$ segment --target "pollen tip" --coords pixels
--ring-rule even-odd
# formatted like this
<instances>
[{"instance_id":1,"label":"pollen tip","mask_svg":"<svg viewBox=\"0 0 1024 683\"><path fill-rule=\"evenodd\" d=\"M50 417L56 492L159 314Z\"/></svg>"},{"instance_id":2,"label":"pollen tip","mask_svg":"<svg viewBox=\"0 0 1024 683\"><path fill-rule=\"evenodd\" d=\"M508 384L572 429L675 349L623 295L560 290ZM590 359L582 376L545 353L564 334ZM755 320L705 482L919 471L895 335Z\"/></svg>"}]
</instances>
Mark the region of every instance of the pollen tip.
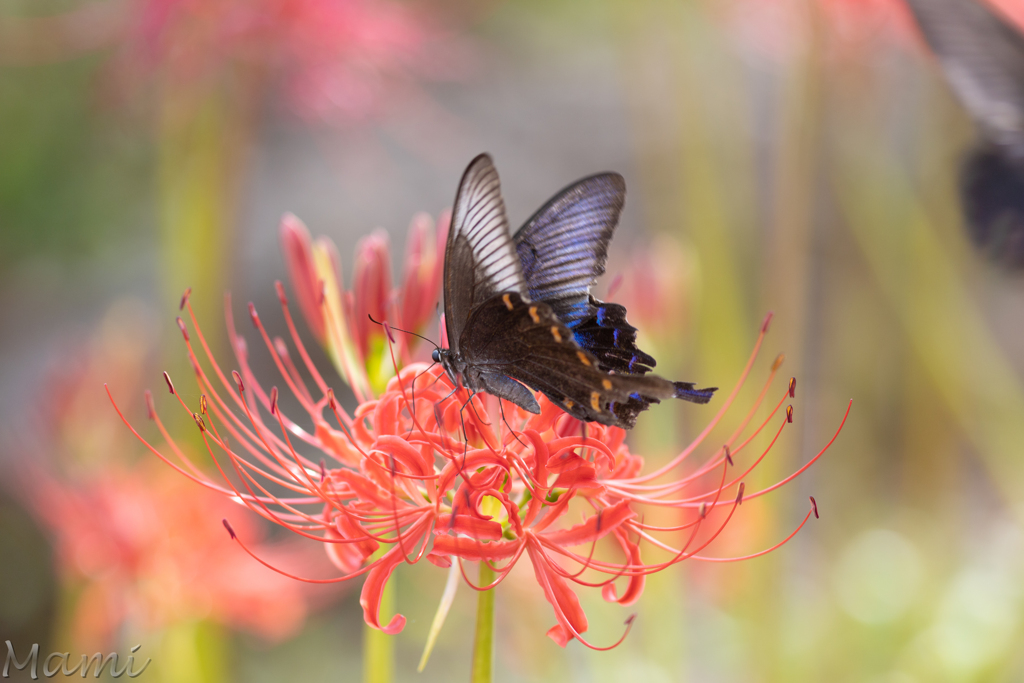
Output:
<instances>
[{"instance_id":1,"label":"pollen tip","mask_svg":"<svg viewBox=\"0 0 1024 683\"><path fill-rule=\"evenodd\" d=\"M813 496L809 496L812 506L812 510L815 518L819 520L819 513L815 498Z\"/></svg>"},{"instance_id":2,"label":"pollen tip","mask_svg":"<svg viewBox=\"0 0 1024 683\"><path fill-rule=\"evenodd\" d=\"M707 511L707 502L702 502L698 510L700 518L703 519L706 517Z\"/></svg>"},{"instance_id":3,"label":"pollen tip","mask_svg":"<svg viewBox=\"0 0 1024 683\"><path fill-rule=\"evenodd\" d=\"M176 319L177 324L183 335L185 341L189 342L190 340L187 328L182 318L179 315Z\"/></svg>"},{"instance_id":4,"label":"pollen tip","mask_svg":"<svg viewBox=\"0 0 1024 683\"><path fill-rule=\"evenodd\" d=\"M244 391L244 386L241 377L237 370L232 370L232 376L236 383L239 391L240 392Z\"/></svg>"},{"instance_id":5,"label":"pollen tip","mask_svg":"<svg viewBox=\"0 0 1024 683\"><path fill-rule=\"evenodd\" d=\"M193 411L192 415L194 420L202 433L206 431L206 427L202 417Z\"/></svg>"},{"instance_id":6,"label":"pollen tip","mask_svg":"<svg viewBox=\"0 0 1024 683\"><path fill-rule=\"evenodd\" d=\"M182 296L180 300L179 310L183 310L188 302L192 291L191 287L187 287L184 291Z\"/></svg>"},{"instance_id":7,"label":"pollen tip","mask_svg":"<svg viewBox=\"0 0 1024 683\"><path fill-rule=\"evenodd\" d=\"M206 395L202 394L200 398L200 414L204 415L208 413L208 403Z\"/></svg>"},{"instance_id":8,"label":"pollen tip","mask_svg":"<svg viewBox=\"0 0 1024 683\"><path fill-rule=\"evenodd\" d=\"M147 411L147 417L151 420L155 420L156 414L155 407L153 403L152 394L150 390L146 389L144 392L144 400L146 405Z\"/></svg>"},{"instance_id":9,"label":"pollen tip","mask_svg":"<svg viewBox=\"0 0 1024 683\"><path fill-rule=\"evenodd\" d=\"M231 539L236 539L237 537L232 527L226 518L222 519L222 523L229 534Z\"/></svg>"},{"instance_id":10,"label":"pollen tip","mask_svg":"<svg viewBox=\"0 0 1024 683\"><path fill-rule=\"evenodd\" d=\"M631 626L636 618L638 614L634 613L627 617L627 618L624 623L627 626Z\"/></svg>"},{"instance_id":11,"label":"pollen tip","mask_svg":"<svg viewBox=\"0 0 1024 683\"><path fill-rule=\"evenodd\" d=\"M386 319L382 323L383 328L391 344L396 344L395 338L392 332L392 329Z\"/></svg>"},{"instance_id":12,"label":"pollen tip","mask_svg":"<svg viewBox=\"0 0 1024 683\"><path fill-rule=\"evenodd\" d=\"M728 445L724 445L724 454L729 466L734 466L734 463L731 457L731 453L730 449Z\"/></svg>"},{"instance_id":13,"label":"pollen tip","mask_svg":"<svg viewBox=\"0 0 1024 683\"><path fill-rule=\"evenodd\" d=\"M337 410L337 404L333 389L329 387L327 392L328 398L328 403L333 412Z\"/></svg>"},{"instance_id":14,"label":"pollen tip","mask_svg":"<svg viewBox=\"0 0 1024 683\"><path fill-rule=\"evenodd\" d=\"M796 378L792 376L789 383L789 394L790 398L795 398Z\"/></svg>"},{"instance_id":15,"label":"pollen tip","mask_svg":"<svg viewBox=\"0 0 1024 683\"><path fill-rule=\"evenodd\" d=\"M792 405L788 405L786 411L786 415L787 423L793 423L793 409Z\"/></svg>"},{"instance_id":16,"label":"pollen tip","mask_svg":"<svg viewBox=\"0 0 1024 683\"><path fill-rule=\"evenodd\" d=\"M275 287L280 303L284 306L288 306L288 301L283 285L280 280L275 280Z\"/></svg>"},{"instance_id":17,"label":"pollen tip","mask_svg":"<svg viewBox=\"0 0 1024 683\"><path fill-rule=\"evenodd\" d=\"M319 463L320 469L320 481L321 483L325 480L326 476L326 465L324 459L321 459Z\"/></svg>"},{"instance_id":18,"label":"pollen tip","mask_svg":"<svg viewBox=\"0 0 1024 683\"><path fill-rule=\"evenodd\" d=\"M738 505L742 504L745 487L745 482L740 482L736 499L736 504Z\"/></svg>"},{"instance_id":19,"label":"pollen tip","mask_svg":"<svg viewBox=\"0 0 1024 683\"><path fill-rule=\"evenodd\" d=\"M785 361L785 354L781 353L774 359L771 369L773 372L778 370Z\"/></svg>"},{"instance_id":20,"label":"pollen tip","mask_svg":"<svg viewBox=\"0 0 1024 683\"><path fill-rule=\"evenodd\" d=\"M249 302L248 306L250 317L254 325L258 330L260 325L259 318L257 313L253 302Z\"/></svg>"},{"instance_id":21,"label":"pollen tip","mask_svg":"<svg viewBox=\"0 0 1024 683\"><path fill-rule=\"evenodd\" d=\"M771 321L774 315L774 313L770 311L766 316L762 324L761 329L761 334L767 333L769 329Z\"/></svg>"},{"instance_id":22,"label":"pollen tip","mask_svg":"<svg viewBox=\"0 0 1024 683\"><path fill-rule=\"evenodd\" d=\"M169 389L169 393L173 395L176 393L173 384L169 375L165 370L163 376L167 384Z\"/></svg>"},{"instance_id":23,"label":"pollen tip","mask_svg":"<svg viewBox=\"0 0 1024 683\"><path fill-rule=\"evenodd\" d=\"M277 415L278 389L275 385L271 390L270 399L270 411L272 415Z\"/></svg>"}]
</instances>

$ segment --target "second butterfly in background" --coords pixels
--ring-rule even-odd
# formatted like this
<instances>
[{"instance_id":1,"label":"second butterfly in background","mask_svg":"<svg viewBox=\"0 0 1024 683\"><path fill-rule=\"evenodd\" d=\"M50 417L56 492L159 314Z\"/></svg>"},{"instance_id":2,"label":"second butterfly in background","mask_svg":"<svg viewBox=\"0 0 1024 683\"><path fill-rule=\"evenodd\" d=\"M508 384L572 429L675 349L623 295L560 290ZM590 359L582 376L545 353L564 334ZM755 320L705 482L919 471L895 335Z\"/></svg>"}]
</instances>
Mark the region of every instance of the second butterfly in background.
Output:
<instances>
[{"instance_id":1,"label":"second butterfly in background","mask_svg":"<svg viewBox=\"0 0 1024 683\"><path fill-rule=\"evenodd\" d=\"M937 56L947 80L978 128L979 140L962 161L960 176L960 191L965 221L972 241L993 260L1013 269L1024 269L1024 33L1009 20L977 0L906 0L927 43Z\"/></svg>"},{"instance_id":2,"label":"second butterfly in background","mask_svg":"<svg viewBox=\"0 0 1024 683\"><path fill-rule=\"evenodd\" d=\"M559 192L511 237L496 170L489 156L483 153L469 164L458 189L445 253L444 298L448 348L435 350L434 356L454 383L459 380L473 392L482 391L510 401L530 412L539 413L539 406L530 389L541 392L577 419L631 429L639 413L663 399L678 398L696 403L708 403L715 389L696 389L692 383L671 381L648 373L656 361L636 346L636 329L626 322L624 306L597 301L589 292L605 268L607 248L623 205L625 189L621 175L604 173L586 178Z\"/></svg>"}]
</instances>

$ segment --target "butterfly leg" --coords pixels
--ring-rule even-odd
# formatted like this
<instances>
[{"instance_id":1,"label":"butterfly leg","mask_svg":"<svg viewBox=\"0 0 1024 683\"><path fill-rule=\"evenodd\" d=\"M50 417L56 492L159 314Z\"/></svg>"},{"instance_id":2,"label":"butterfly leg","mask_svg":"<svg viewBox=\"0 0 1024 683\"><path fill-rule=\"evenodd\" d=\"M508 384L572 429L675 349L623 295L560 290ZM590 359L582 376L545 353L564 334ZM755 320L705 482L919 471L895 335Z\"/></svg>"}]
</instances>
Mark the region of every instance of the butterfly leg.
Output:
<instances>
[{"instance_id":1,"label":"butterfly leg","mask_svg":"<svg viewBox=\"0 0 1024 683\"><path fill-rule=\"evenodd\" d=\"M519 437L515 430L511 426L508 422L504 415L503 408L502 400L500 397L496 397L499 405L499 411L501 415L502 420L510 432L514 437L522 446L527 447L527 446Z\"/></svg>"}]
</instances>

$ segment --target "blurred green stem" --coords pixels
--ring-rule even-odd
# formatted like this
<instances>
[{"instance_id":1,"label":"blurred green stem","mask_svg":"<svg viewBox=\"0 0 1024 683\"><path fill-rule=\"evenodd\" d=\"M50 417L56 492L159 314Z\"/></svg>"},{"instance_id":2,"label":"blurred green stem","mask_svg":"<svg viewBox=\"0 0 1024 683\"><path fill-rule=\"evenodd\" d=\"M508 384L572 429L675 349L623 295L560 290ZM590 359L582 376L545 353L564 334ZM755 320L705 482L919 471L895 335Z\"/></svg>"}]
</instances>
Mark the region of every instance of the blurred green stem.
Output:
<instances>
[{"instance_id":1,"label":"blurred green stem","mask_svg":"<svg viewBox=\"0 0 1024 683\"><path fill-rule=\"evenodd\" d=\"M390 683L393 679L394 643L394 637L364 624L363 683ZM381 614L393 614L395 599L395 580L390 580L385 586L379 608Z\"/></svg>"},{"instance_id":2,"label":"blurred green stem","mask_svg":"<svg viewBox=\"0 0 1024 683\"><path fill-rule=\"evenodd\" d=\"M226 641L223 629L210 621L180 622L169 625L161 634L157 654L153 654L153 666L148 670L157 675L157 680L167 683L211 683L227 680L226 655ZM145 657L141 657L139 666L145 662Z\"/></svg>"},{"instance_id":3,"label":"blurred green stem","mask_svg":"<svg viewBox=\"0 0 1024 683\"><path fill-rule=\"evenodd\" d=\"M881 288L904 324L907 336L933 382L933 386L974 444L998 489L1012 505L1023 502L1018 483L1024 478L1024 465L1019 456L1020 444L1024 442L1024 387L989 330L989 326L966 289L963 278L936 235L934 227L907 179L885 162L880 153L851 145L833 169L832 180L842 213L872 269ZM1017 506L1018 515L1024 514L1024 507Z\"/></svg>"},{"instance_id":4,"label":"blurred green stem","mask_svg":"<svg viewBox=\"0 0 1024 683\"><path fill-rule=\"evenodd\" d=\"M490 683L492 680L494 620L494 607L495 589L478 591L477 619L472 662L471 683ZM489 585L494 581L495 573L485 561L480 561L479 582L481 586Z\"/></svg>"}]
</instances>

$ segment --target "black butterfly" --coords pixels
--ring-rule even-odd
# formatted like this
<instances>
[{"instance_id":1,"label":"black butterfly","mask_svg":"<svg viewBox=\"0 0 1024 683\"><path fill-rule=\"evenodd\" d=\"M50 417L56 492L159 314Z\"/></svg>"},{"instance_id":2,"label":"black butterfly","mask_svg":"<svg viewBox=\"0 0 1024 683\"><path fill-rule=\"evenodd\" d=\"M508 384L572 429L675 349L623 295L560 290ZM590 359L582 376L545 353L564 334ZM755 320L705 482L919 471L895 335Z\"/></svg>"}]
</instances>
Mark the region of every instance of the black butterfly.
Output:
<instances>
[{"instance_id":1,"label":"black butterfly","mask_svg":"<svg viewBox=\"0 0 1024 683\"><path fill-rule=\"evenodd\" d=\"M938 58L949 84L978 126L980 140L963 160L960 171L960 191L964 215L972 241L992 258L1012 268L1024 268L1024 35L1001 16L977 0L907 0L925 39Z\"/></svg>"},{"instance_id":2,"label":"black butterfly","mask_svg":"<svg viewBox=\"0 0 1024 683\"><path fill-rule=\"evenodd\" d=\"M455 201L445 254L444 291L448 349L436 349L433 356L455 383L460 377L465 387L511 401L529 412L539 413L539 405L530 389L538 390L577 419L631 428L639 412L665 398L680 398L697 403L708 403L715 389L694 389L694 385L645 374L656 364L653 358L636 348L636 330L626 322L623 306L604 303L590 296L590 288L604 269L608 244L622 208L625 190L621 176L606 173L583 179L556 195L511 237L498 177L489 155L475 157L463 175Z\"/></svg>"}]
</instances>

